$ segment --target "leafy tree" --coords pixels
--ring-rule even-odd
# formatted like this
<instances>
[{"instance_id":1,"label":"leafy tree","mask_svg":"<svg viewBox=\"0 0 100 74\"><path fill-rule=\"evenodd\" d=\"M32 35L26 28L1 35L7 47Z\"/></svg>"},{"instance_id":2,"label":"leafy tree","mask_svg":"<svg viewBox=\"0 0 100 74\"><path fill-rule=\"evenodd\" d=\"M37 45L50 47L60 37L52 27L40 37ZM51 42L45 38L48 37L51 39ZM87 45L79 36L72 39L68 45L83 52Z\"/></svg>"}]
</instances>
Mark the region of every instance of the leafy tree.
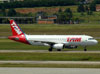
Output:
<instances>
[{"instance_id":1,"label":"leafy tree","mask_svg":"<svg viewBox=\"0 0 100 74\"><path fill-rule=\"evenodd\" d=\"M85 11L89 11L89 7L87 6L85 6Z\"/></svg>"},{"instance_id":2,"label":"leafy tree","mask_svg":"<svg viewBox=\"0 0 100 74\"><path fill-rule=\"evenodd\" d=\"M64 12L60 13L58 13L57 16L57 23L61 24L65 24L66 22L66 14L65 16Z\"/></svg>"},{"instance_id":3,"label":"leafy tree","mask_svg":"<svg viewBox=\"0 0 100 74\"><path fill-rule=\"evenodd\" d=\"M63 12L61 8L58 10L58 14L59 13Z\"/></svg>"},{"instance_id":4,"label":"leafy tree","mask_svg":"<svg viewBox=\"0 0 100 74\"><path fill-rule=\"evenodd\" d=\"M1 9L3 16L6 16L6 12L4 7L1 8Z\"/></svg>"},{"instance_id":5,"label":"leafy tree","mask_svg":"<svg viewBox=\"0 0 100 74\"><path fill-rule=\"evenodd\" d=\"M68 8L64 11L65 13L69 20L70 19L74 16L73 15L72 12L70 8Z\"/></svg>"},{"instance_id":6,"label":"leafy tree","mask_svg":"<svg viewBox=\"0 0 100 74\"><path fill-rule=\"evenodd\" d=\"M74 0L24 0L23 2L17 1L9 3L0 3L0 9L2 5L4 8L17 8L28 7L26 8L31 7L35 7L48 6L46 7L51 6L61 6L74 5L78 3Z\"/></svg>"},{"instance_id":7,"label":"leafy tree","mask_svg":"<svg viewBox=\"0 0 100 74\"><path fill-rule=\"evenodd\" d=\"M97 4L100 4L100 0L95 0L93 1Z\"/></svg>"},{"instance_id":8,"label":"leafy tree","mask_svg":"<svg viewBox=\"0 0 100 74\"><path fill-rule=\"evenodd\" d=\"M89 7L90 7L90 11L96 11L96 3L94 2L92 2Z\"/></svg>"},{"instance_id":9,"label":"leafy tree","mask_svg":"<svg viewBox=\"0 0 100 74\"><path fill-rule=\"evenodd\" d=\"M66 8L64 12L72 13L71 9L69 8L67 8L67 10Z\"/></svg>"},{"instance_id":10,"label":"leafy tree","mask_svg":"<svg viewBox=\"0 0 100 74\"><path fill-rule=\"evenodd\" d=\"M79 4L81 5L78 5L77 11L80 12L85 12L85 9L83 4Z\"/></svg>"},{"instance_id":11,"label":"leafy tree","mask_svg":"<svg viewBox=\"0 0 100 74\"><path fill-rule=\"evenodd\" d=\"M9 16L16 16L17 13L16 12L12 7L10 10L9 8L8 15Z\"/></svg>"},{"instance_id":12,"label":"leafy tree","mask_svg":"<svg viewBox=\"0 0 100 74\"><path fill-rule=\"evenodd\" d=\"M57 23L62 24L64 24L68 22L72 21L73 16L72 12L70 8L67 8L67 10L66 8L64 12L60 12L60 14L58 11L57 18Z\"/></svg>"}]
</instances>

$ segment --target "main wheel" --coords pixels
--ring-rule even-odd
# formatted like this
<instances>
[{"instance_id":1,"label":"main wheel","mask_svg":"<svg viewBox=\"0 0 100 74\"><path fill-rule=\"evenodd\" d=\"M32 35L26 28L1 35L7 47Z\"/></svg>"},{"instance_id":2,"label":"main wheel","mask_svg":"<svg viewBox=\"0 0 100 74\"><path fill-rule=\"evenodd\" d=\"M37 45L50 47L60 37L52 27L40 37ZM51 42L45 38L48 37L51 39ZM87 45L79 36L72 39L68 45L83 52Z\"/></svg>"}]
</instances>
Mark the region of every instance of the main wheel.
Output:
<instances>
[{"instance_id":1,"label":"main wheel","mask_svg":"<svg viewBox=\"0 0 100 74\"><path fill-rule=\"evenodd\" d=\"M84 47L84 51L87 51L86 46Z\"/></svg>"},{"instance_id":2,"label":"main wheel","mask_svg":"<svg viewBox=\"0 0 100 74\"><path fill-rule=\"evenodd\" d=\"M52 48L49 48L50 53L52 50Z\"/></svg>"},{"instance_id":3,"label":"main wheel","mask_svg":"<svg viewBox=\"0 0 100 74\"><path fill-rule=\"evenodd\" d=\"M61 51L61 49L57 49L57 51Z\"/></svg>"},{"instance_id":4,"label":"main wheel","mask_svg":"<svg viewBox=\"0 0 100 74\"><path fill-rule=\"evenodd\" d=\"M87 51L86 47L84 50L85 51Z\"/></svg>"}]
</instances>

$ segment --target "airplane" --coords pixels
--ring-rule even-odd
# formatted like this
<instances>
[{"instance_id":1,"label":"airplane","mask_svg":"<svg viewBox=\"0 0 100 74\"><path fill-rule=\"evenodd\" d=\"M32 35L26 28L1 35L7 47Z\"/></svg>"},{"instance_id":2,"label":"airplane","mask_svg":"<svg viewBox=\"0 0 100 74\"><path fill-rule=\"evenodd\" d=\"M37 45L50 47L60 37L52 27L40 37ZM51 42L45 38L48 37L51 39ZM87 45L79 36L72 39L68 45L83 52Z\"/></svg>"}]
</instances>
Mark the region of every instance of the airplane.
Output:
<instances>
[{"instance_id":1,"label":"airplane","mask_svg":"<svg viewBox=\"0 0 100 74\"><path fill-rule=\"evenodd\" d=\"M49 51L53 51L51 50L56 49L57 51L61 51L62 49L67 48L71 49L76 48L79 46L83 46L84 47L84 51L87 51L87 46L95 45L99 42L92 37L93 36L83 35L28 35L24 33L21 29L18 24L17 25L15 21L11 19L12 20L8 20L10 21L10 25L12 30L12 36L7 37L11 40L12 40L23 43L31 45L45 46L49 46L49 48L50 46Z\"/></svg>"}]
</instances>

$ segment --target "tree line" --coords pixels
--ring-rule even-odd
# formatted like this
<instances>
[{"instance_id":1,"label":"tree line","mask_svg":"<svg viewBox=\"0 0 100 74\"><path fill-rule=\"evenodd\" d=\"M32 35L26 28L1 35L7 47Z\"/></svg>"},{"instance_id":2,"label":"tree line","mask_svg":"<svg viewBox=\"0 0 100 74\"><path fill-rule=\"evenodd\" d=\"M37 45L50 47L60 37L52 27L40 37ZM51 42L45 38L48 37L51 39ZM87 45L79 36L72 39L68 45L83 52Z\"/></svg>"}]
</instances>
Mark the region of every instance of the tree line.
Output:
<instances>
[{"instance_id":1,"label":"tree line","mask_svg":"<svg viewBox=\"0 0 100 74\"><path fill-rule=\"evenodd\" d=\"M100 4L100 0L95 0L93 1L97 4Z\"/></svg>"},{"instance_id":2,"label":"tree line","mask_svg":"<svg viewBox=\"0 0 100 74\"><path fill-rule=\"evenodd\" d=\"M75 22L75 23L79 23L80 19L76 17L74 17L72 10L70 8L66 8L68 9L65 9L65 11L62 11L60 8L57 14L56 15L58 16L57 21L57 23L62 24L64 24L69 23L67 24L71 23L71 24ZM86 15L93 15L93 12L97 11L96 10L96 2L94 0L93 2L87 5L83 4L79 4L77 8L77 11L79 14L80 12L83 17L85 12L86 13L88 14Z\"/></svg>"},{"instance_id":3,"label":"tree line","mask_svg":"<svg viewBox=\"0 0 100 74\"><path fill-rule=\"evenodd\" d=\"M5 8L19 8L28 7L26 8L31 7L35 7L48 6L46 7L53 6L61 6L74 5L78 3L74 0L26 0L24 1L20 2L22 1L10 2L11 3L8 2L4 3L0 3L0 8L4 7Z\"/></svg>"},{"instance_id":4,"label":"tree line","mask_svg":"<svg viewBox=\"0 0 100 74\"><path fill-rule=\"evenodd\" d=\"M81 4L78 5L77 12L78 12L82 13L87 12L88 15L92 15L93 11L96 11L96 2L94 0L93 2L87 5Z\"/></svg>"}]
</instances>

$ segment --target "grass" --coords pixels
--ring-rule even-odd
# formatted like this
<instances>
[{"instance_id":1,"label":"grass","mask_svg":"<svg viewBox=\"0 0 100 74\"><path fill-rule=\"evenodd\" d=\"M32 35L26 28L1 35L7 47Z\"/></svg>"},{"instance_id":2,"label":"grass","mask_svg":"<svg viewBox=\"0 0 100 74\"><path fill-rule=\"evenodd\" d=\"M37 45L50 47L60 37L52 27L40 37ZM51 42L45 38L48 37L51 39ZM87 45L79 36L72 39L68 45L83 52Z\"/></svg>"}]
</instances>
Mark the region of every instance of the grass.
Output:
<instances>
[{"instance_id":1,"label":"grass","mask_svg":"<svg viewBox=\"0 0 100 74\"><path fill-rule=\"evenodd\" d=\"M27 45L22 43L11 41L13 40L4 39L0 39L0 50L39 50L43 49L44 50L49 48L47 47L41 46L37 46Z\"/></svg>"},{"instance_id":2,"label":"grass","mask_svg":"<svg viewBox=\"0 0 100 74\"><path fill-rule=\"evenodd\" d=\"M80 13L76 12L72 14L74 15L74 19L75 17L81 19L79 20L84 20L80 23L86 23L90 24L88 23L93 24L98 24L96 23L100 24L99 20L100 22L100 13L98 12L93 12L93 14L91 15L87 15L87 12L83 13L83 15Z\"/></svg>"},{"instance_id":3,"label":"grass","mask_svg":"<svg viewBox=\"0 0 100 74\"><path fill-rule=\"evenodd\" d=\"M13 64L7 63L9 64L0 64L0 67L36 67L49 68L100 68L100 65L92 64L94 65L82 64Z\"/></svg>"},{"instance_id":4,"label":"grass","mask_svg":"<svg viewBox=\"0 0 100 74\"><path fill-rule=\"evenodd\" d=\"M82 34L90 35L94 37L100 37L100 25L52 25L54 24L48 25L44 25L40 24L42 25L36 24L32 25L20 25L20 26L25 33L30 34L41 34L39 35L47 34L52 35L50 34L57 35L73 35L71 34L76 35L81 35L79 34L83 35ZM8 36L12 35L11 30L9 25L0 25L0 36Z\"/></svg>"},{"instance_id":5,"label":"grass","mask_svg":"<svg viewBox=\"0 0 100 74\"><path fill-rule=\"evenodd\" d=\"M58 52L60 53L55 52L49 53L50 52L46 53L33 52L31 53L23 53L25 52L21 53L23 52L17 53L18 52L14 53L8 52L10 53L0 53L0 60L23 60L23 61L27 60L30 61L28 60L39 61L100 61L100 53L66 53Z\"/></svg>"}]
</instances>

